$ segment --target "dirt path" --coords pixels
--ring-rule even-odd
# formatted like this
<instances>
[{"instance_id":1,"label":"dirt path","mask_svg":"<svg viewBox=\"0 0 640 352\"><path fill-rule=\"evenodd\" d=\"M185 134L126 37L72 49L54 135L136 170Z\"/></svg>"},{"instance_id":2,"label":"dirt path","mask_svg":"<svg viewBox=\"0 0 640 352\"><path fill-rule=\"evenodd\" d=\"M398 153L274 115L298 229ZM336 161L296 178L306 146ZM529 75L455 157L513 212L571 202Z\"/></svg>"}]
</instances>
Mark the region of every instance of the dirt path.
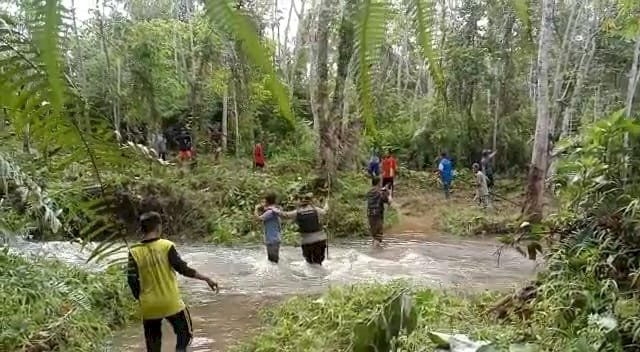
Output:
<instances>
[{"instance_id":1,"label":"dirt path","mask_svg":"<svg viewBox=\"0 0 640 352\"><path fill-rule=\"evenodd\" d=\"M467 207L472 206L471 200L472 196L469 192L464 190L454 191L451 195L449 199L445 199L444 194L437 190L430 191L422 190L418 192L410 193L406 191L400 192L393 201L395 209L398 211L398 222L384 231L395 237L407 236L425 238L441 235L443 233L439 228L440 215L444 211L457 207Z\"/></svg>"}]
</instances>

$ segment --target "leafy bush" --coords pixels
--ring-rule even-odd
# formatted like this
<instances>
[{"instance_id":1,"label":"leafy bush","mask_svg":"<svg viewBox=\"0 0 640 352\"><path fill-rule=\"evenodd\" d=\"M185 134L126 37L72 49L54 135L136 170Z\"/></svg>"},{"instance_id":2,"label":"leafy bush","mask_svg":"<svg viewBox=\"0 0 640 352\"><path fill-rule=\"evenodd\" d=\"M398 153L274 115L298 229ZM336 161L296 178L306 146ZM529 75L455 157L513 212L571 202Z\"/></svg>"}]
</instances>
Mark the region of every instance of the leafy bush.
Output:
<instances>
[{"instance_id":1,"label":"leafy bush","mask_svg":"<svg viewBox=\"0 0 640 352\"><path fill-rule=\"evenodd\" d=\"M101 347L113 328L123 325L136 311L121 270L114 268L102 273L92 273L51 260L39 259L29 259L1 250L0 255L0 268L3 277L0 283L0 350L13 351L22 348L34 348L34 350L75 351L94 351Z\"/></svg>"}]
</instances>

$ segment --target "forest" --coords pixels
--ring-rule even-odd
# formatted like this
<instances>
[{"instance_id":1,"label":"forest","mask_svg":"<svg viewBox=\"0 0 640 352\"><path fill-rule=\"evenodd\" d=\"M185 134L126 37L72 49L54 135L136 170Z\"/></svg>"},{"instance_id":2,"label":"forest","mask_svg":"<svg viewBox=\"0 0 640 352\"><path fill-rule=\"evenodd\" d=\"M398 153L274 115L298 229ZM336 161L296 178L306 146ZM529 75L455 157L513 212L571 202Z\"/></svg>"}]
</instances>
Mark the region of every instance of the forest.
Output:
<instances>
[{"instance_id":1,"label":"forest","mask_svg":"<svg viewBox=\"0 0 640 352\"><path fill-rule=\"evenodd\" d=\"M208 313L232 305L234 295L261 296L266 287L247 293L222 272L234 257L264 243L262 224L251 216L267 192L276 192L281 207L292 210L302 194L313 193L316 202L331 205L324 223L329 239L328 277L338 277L349 255L357 257L350 265L354 278L326 282L318 292L306 289L270 293L282 296L273 304L260 300L265 306L259 318L245 317L238 330L254 331L249 335L234 335L230 343L216 335L207 346L211 350L250 351L568 351L636 351L640 343L638 231L640 200L640 3L634 0L233 0L0 0L0 268L0 351L87 351L120 346L140 319L122 269L124 252L140 239L138 220L143 212L156 211L162 215L164 236L187 248L183 254L197 269L221 278L220 306L210 306L197 290L180 281L206 336L217 327L204 322ZM440 236L470 251L487 243L518 266L519 278L503 288L477 252L478 267L488 276L488 290L475 292L473 278L450 286L418 284L391 266L401 263L357 246L369 236L364 197L371 185L364 171L373 151L393 153L399 164L397 192L385 221L385 236L403 241L384 249L391 257L398 249L411 258L424 245L429 264L422 267L428 281L454 271L462 254L443 251L453 263L441 274L437 254ZM471 168L487 149L494 151L496 182L490 210L481 209L472 200L475 187ZM437 173L437 159L444 152L452 158L456 172L452 199L445 199ZM195 156L187 165L178 161L179 134L190 134ZM294 224L283 224L282 243L290 249L300 245ZM264 145L266 169L253 168L254 147ZM59 248L59 258L25 252L32 247ZM219 263L200 257L199 246L223 253ZM166 139L167 158L163 158L154 141L159 134ZM83 254L82 263L69 263L66 247ZM407 268L420 269L423 262L409 261Z\"/></svg>"}]
</instances>

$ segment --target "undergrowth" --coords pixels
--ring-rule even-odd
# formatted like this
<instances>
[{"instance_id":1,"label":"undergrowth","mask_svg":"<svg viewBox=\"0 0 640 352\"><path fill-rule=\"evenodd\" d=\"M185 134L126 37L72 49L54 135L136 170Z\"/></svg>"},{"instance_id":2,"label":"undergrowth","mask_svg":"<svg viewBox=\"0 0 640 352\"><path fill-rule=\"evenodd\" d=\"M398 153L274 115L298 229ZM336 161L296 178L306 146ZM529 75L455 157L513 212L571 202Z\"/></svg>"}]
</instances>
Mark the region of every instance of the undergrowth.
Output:
<instances>
[{"instance_id":1,"label":"undergrowth","mask_svg":"<svg viewBox=\"0 0 640 352\"><path fill-rule=\"evenodd\" d=\"M127 288L122 270L115 268L99 273L90 273L80 268L69 266L54 260L21 257L2 249L0 253L0 270L3 276L0 285L0 351L95 351L101 348L113 329L125 324L136 311L133 300Z\"/></svg>"}]
</instances>

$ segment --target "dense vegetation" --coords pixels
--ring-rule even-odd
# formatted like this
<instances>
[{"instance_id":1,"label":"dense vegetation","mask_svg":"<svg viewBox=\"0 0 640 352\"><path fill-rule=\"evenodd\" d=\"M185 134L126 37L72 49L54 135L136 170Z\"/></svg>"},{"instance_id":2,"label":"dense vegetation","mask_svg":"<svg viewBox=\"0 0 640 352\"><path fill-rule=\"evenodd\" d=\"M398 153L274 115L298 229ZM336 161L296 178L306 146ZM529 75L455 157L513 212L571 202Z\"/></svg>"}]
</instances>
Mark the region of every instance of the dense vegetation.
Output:
<instances>
[{"instance_id":1,"label":"dense vegetation","mask_svg":"<svg viewBox=\"0 0 640 352\"><path fill-rule=\"evenodd\" d=\"M468 168L485 148L497 150L496 169L500 177L529 170L522 214L535 226L519 228L507 223L503 242L533 257L545 247L547 269L531 289L496 308L497 318L483 314L486 298L460 299L431 291L415 290L403 296L396 285L329 291L322 304L298 297L268 319L269 329L245 349L279 351L286 336L289 350L299 345L322 351L389 342L387 334L398 335L399 327L381 323L387 315L397 317L409 296L414 297L409 329L396 340L403 350L425 350L431 328L460 331L507 346L511 343L531 342L551 351L634 351L638 343L637 251L639 128L636 120L640 77L640 6L634 0L536 1L519 0L395 1L293 1L283 13L278 1L104 0L88 15L64 8L60 0L1 1L0 5L0 191L0 230L4 235L103 241L96 258L134 232L138 213L155 208L164 214L168 236L199 238L226 243L258 240L261 233L248 214L265 190L276 190L289 208L299 192L313 191L320 200L329 196L335 209L326 225L335 236L364 234L361 196L368 188L360 171L373 147L392 148L404 166L402 174L414 189L426 185L429 177L407 171L428 169L442 150L454 156L458 170ZM42 340L54 343L45 348L89 350L110 324L123 321L110 310L127 303L120 297L121 279L107 279L109 287L94 288L95 276L56 264L32 263L5 253L0 258L13 278L2 291L7 303L0 346L12 349ZM197 160L183 169L159 160L149 137L162 132L175 152L175 132L184 127L193 135ZM249 159L255 141L266 144L268 172L253 173ZM455 232L477 233L473 220L457 214L442 220L442 225ZM549 195L557 196L562 205L554 216L542 216ZM223 156L218 162L210 153L215 143L221 145ZM68 278L66 285L50 287L49 277ZM23 304L35 293L32 310ZM27 319L27 327L11 321L15 318ZM89 296L67 295L77 289ZM289 228L284 238L294 241ZM53 294L41 299L45 288Z\"/></svg>"},{"instance_id":2,"label":"dense vegetation","mask_svg":"<svg viewBox=\"0 0 640 352\"><path fill-rule=\"evenodd\" d=\"M114 268L103 273L96 274L55 261L35 258L25 258L1 249L0 254L0 267L2 274L0 285L0 349L4 351L92 351L99 350L107 341L113 329L123 325L136 313L130 293L126 289L125 278L121 270Z\"/></svg>"},{"instance_id":3,"label":"dense vegetation","mask_svg":"<svg viewBox=\"0 0 640 352\"><path fill-rule=\"evenodd\" d=\"M567 154L561 166L562 174L556 181L563 205L547 227L537 226L533 231L503 240L510 245L534 248L542 241L548 245L546 260L547 267L533 284L499 301L495 295L459 295L452 291L448 294L397 284L382 286L377 285L332 290L320 298L294 298L265 316L265 331L253 341L239 349L245 351L295 350L298 345L313 351L340 351L350 347L360 351L369 351L369 344L385 349L383 342L389 340L378 336L396 336L395 349L406 351L431 351L434 347L432 332L469 334L474 340L494 342L493 351L519 350L529 344L523 351L634 351L638 343L640 308L637 289L640 262L635 254L640 245L636 236L638 220L638 180L627 176L634 174L640 164L636 161L623 162L628 156L633 160L639 152L640 123L617 115L587 127L581 137L564 146ZM393 298L404 293L414 299L401 308ZM406 313L402 333L397 315ZM625 134L634 141L625 146Z\"/></svg>"}]
</instances>

